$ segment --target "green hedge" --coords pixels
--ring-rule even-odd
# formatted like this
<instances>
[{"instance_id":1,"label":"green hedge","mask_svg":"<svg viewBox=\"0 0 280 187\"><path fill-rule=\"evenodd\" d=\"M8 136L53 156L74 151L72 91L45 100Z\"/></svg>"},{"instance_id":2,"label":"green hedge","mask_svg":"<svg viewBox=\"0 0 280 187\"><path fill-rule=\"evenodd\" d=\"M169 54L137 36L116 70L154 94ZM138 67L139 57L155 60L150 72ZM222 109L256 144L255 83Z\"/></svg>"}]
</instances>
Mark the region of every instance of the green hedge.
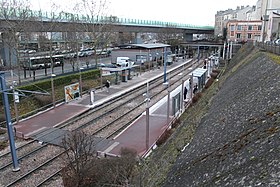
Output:
<instances>
[{"instance_id":1,"label":"green hedge","mask_svg":"<svg viewBox=\"0 0 280 187\"><path fill-rule=\"evenodd\" d=\"M80 73L76 73L74 74L70 74L68 75L55 77L53 80L54 82L54 86L56 87L69 85L78 81L79 81L80 75ZM37 81L37 82L30 84L22 86L17 87L17 89L24 90L34 91L38 91L38 87L39 88L42 90L50 90L51 84L51 79L47 79L45 80ZM98 78L99 76L100 78L100 71L98 70L91 70L89 71L81 72L82 80L89 80L89 79L93 80Z\"/></svg>"}]
</instances>

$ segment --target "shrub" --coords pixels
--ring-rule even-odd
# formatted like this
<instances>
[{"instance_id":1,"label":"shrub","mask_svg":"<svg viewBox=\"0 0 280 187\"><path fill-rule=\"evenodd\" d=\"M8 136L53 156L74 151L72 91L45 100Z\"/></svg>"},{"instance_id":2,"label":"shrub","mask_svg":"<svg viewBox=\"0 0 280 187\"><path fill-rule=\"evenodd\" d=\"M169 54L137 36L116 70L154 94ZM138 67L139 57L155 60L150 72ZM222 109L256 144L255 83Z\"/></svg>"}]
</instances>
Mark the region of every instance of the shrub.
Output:
<instances>
[{"instance_id":1,"label":"shrub","mask_svg":"<svg viewBox=\"0 0 280 187\"><path fill-rule=\"evenodd\" d=\"M200 92L198 93L197 93L193 96L192 101L192 103L196 103L199 99L201 96L202 98L202 93Z\"/></svg>"},{"instance_id":2,"label":"shrub","mask_svg":"<svg viewBox=\"0 0 280 187\"><path fill-rule=\"evenodd\" d=\"M40 102L41 106L44 106L49 104L52 103L52 96L39 95L35 95L34 97L38 102L39 104Z\"/></svg>"},{"instance_id":3,"label":"shrub","mask_svg":"<svg viewBox=\"0 0 280 187\"><path fill-rule=\"evenodd\" d=\"M214 79L217 77L218 73L216 73L212 72L211 74L210 72L210 76Z\"/></svg>"},{"instance_id":4,"label":"shrub","mask_svg":"<svg viewBox=\"0 0 280 187\"><path fill-rule=\"evenodd\" d=\"M208 83L206 83L204 88L207 89L213 84L214 80L215 79L211 77L207 82Z\"/></svg>"},{"instance_id":5,"label":"shrub","mask_svg":"<svg viewBox=\"0 0 280 187\"><path fill-rule=\"evenodd\" d=\"M176 119L174 123L173 123L171 127L174 128L175 128L179 125L181 121L180 122L180 118L179 118L177 119Z\"/></svg>"},{"instance_id":6,"label":"shrub","mask_svg":"<svg viewBox=\"0 0 280 187\"><path fill-rule=\"evenodd\" d=\"M213 69L212 72L214 73L218 73L216 74L220 73L221 70L217 69Z\"/></svg>"},{"instance_id":7,"label":"shrub","mask_svg":"<svg viewBox=\"0 0 280 187\"><path fill-rule=\"evenodd\" d=\"M156 144L159 146L166 142L167 139L171 136L172 132L171 130L166 130L160 137L157 141Z\"/></svg>"}]
</instances>

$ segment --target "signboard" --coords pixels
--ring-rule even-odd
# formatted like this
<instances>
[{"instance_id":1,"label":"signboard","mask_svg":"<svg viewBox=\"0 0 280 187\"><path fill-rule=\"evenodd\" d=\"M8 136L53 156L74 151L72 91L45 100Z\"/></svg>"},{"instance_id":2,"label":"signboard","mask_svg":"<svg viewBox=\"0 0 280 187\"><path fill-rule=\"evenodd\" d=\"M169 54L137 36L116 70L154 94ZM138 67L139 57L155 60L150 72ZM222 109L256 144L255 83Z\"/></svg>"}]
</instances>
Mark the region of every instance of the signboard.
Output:
<instances>
[{"instance_id":1,"label":"signboard","mask_svg":"<svg viewBox=\"0 0 280 187\"><path fill-rule=\"evenodd\" d=\"M111 74L110 70L107 70L102 68L102 76L111 75Z\"/></svg>"},{"instance_id":2,"label":"signboard","mask_svg":"<svg viewBox=\"0 0 280 187\"><path fill-rule=\"evenodd\" d=\"M15 103L19 103L19 92L15 91L14 94L14 99Z\"/></svg>"},{"instance_id":3,"label":"signboard","mask_svg":"<svg viewBox=\"0 0 280 187\"><path fill-rule=\"evenodd\" d=\"M65 101L68 102L69 102L80 97L79 83L74 83L76 84L69 85L64 87L65 97Z\"/></svg>"}]
</instances>

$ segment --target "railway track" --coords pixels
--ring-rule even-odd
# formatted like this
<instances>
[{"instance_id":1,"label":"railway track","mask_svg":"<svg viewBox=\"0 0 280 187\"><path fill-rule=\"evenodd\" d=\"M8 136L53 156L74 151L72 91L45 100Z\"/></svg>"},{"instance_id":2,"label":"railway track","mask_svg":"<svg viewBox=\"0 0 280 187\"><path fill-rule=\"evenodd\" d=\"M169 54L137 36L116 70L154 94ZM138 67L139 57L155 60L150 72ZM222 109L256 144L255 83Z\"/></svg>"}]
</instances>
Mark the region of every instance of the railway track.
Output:
<instances>
[{"instance_id":1,"label":"railway track","mask_svg":"<svg viewBox=\"0 0 280 187\"><path fill-rule=\"evenodd\" d=\"M76 118L70 120L66 123L60 125L59 128L71 131L83 130L91 135L109 139L113 137L133 122L138 116L142 114L145 109L145 104L143 94L147 92L147 85L143 85L119 97L92 110L88 111ZM10 180L11 182L3 185L11 186L24 183L29 180L34 181L31 178L41 171L46 170L43 168L51 168L54 162L57 166L56 160L59 160L65 151L60 148L56 148L55 155L53 157L45 159L42 162L32 169L28 169L28 172L22 172L18 175L18 178L14 178ZM162 77L149 82L149 94L152 102L155 103L165 95L168 93L162 85ZM45 144L34 149L30 148L25 155L24 153L20 157L22 161L32 159L32 155L39 154L45 149L48 153L48 147L54 149L52 145ZM39 175L44 179L40 180L35 180L34 186L43 186L50 182L54 177L58 176L62 168L57 168L47 176ZM178 75L182 70L176 69L169 73L170 90L172 87L176 87L182 82L178 79L182 79ZM8 167L11 163L0 165L4 168L0 167L0 171L4 173L4 178L6 173ZM33 141L31 141L16 150L18 151L28 145L37 144ZM190 64L182 69L186 70L192 65ZM5 153L1 156L7 155L10 153Z\"/></svg>"}]
</instances>

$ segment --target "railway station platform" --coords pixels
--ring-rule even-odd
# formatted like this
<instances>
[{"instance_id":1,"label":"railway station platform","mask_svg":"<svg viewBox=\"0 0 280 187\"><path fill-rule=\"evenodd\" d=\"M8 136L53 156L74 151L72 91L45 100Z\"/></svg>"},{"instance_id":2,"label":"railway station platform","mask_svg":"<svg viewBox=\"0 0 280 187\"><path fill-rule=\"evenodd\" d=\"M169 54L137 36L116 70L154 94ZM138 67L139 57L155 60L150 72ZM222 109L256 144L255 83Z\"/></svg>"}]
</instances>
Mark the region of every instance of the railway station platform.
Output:
<instances>
[{"instance_id":1,"label":"railway station platform","mask_svg":"<svg viewBox=\"0 0 280 187\"><path fill-rule=\"evenodd\" d=\"M96 90L94 98L94 103L90 105L90 94L81 95L83 97L68 103L64 103L48 110L37 114L26 119L21 120L19 123L14 125L14 130L17 137L26 139L33 138L41 132L55 127L64 122L82 114L92 108L110 100L128 91L128 90L143 84L152 79L163 74L163 68L143 73L140 75L120 84L110 86L109 92L104 89L100 90ZM100 147L98 151L105 154L118 155L121 148L124 147L128 147L136 149L137 153L142 156L147 152L146 147L146 117L144 113L137 120L116 137L110 143L103 147ZM149 146L152 147L158 138L167 127L167 102L163 102L160 104L151 108L150 111ZM167 72L178 66L179 66L187 62L176 62L167 67ZM173 117L170 115L169 120Z\"/></svg>"}]
</instances>

